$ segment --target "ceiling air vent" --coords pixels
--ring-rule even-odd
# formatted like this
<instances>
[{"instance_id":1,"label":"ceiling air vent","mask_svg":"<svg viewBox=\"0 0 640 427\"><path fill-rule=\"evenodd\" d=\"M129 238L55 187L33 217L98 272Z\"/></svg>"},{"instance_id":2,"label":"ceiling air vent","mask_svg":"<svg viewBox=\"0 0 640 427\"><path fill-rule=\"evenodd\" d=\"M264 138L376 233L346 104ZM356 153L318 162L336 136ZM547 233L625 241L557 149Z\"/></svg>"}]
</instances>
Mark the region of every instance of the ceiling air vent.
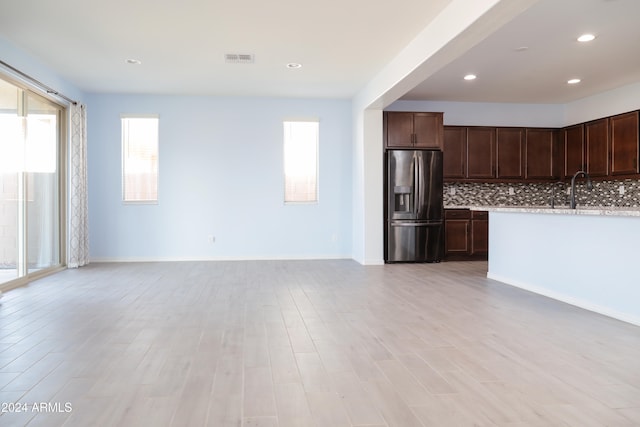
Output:
<instances>
[{"instance_id":1,"label":"ceiling air vent","mask_svg":"<svg viewBox=\"0 0 640 427\"><path fill-rule=\"evenodd\" d=\"M245 64L249 64L254 63L254 55L252 54L225 54L225 62L228 63Z\"/></svg>"}]
</instances>

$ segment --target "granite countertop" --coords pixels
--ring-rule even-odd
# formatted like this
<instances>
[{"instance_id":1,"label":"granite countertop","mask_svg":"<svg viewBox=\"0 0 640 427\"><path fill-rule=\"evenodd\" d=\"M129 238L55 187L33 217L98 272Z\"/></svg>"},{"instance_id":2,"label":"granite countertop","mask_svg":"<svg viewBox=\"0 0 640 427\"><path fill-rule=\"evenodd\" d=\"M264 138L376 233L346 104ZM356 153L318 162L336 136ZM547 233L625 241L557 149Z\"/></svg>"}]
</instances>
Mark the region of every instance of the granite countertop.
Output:
<instances>
[{"instance_id":1,"label":"granite countertop","mask_svg":"<svg viewBox=\"0 0 640 427\"><path fill-rule=\"evenodd\" d=\"M464 207L456 206L455 207L445 206L446 209L464 208L472 210L476 210L493 212L522 213L551 214L578 215L609 216L640 217L640 208L618 207L602 207L578 206L577 209L571 209L567 207L562 207L552 208L548 206L468 206Z\"/></svg>"}]
</instances>

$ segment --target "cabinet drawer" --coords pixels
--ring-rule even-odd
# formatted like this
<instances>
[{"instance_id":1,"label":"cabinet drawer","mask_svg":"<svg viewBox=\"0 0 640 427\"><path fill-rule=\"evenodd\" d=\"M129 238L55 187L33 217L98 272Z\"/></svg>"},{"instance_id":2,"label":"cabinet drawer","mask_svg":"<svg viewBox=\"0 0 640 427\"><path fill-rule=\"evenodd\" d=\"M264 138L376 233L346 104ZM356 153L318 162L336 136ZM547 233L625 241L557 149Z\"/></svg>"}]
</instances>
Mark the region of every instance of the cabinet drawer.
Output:
<instances>
[{"instance_id":1,"label":"cabinet drawer","mask_svg":"<svg viewBox=\"0 0 640 427\"><path fill-rule=\"evenodd\" d=\"M486 211L471 211L472 213L472 218L475 219L488 219L488 212Z\"/></svg>"},{"instance_id":2,"label":"cabinet drawer","mask_svg":"<svg viewBox=\"0 0 640 427\"><path fill-rule=\"evenodd\" d=\"M445 219L470 219L471 217L471 211L467 209L445 209Z\"/></svg>"}]
</instances>

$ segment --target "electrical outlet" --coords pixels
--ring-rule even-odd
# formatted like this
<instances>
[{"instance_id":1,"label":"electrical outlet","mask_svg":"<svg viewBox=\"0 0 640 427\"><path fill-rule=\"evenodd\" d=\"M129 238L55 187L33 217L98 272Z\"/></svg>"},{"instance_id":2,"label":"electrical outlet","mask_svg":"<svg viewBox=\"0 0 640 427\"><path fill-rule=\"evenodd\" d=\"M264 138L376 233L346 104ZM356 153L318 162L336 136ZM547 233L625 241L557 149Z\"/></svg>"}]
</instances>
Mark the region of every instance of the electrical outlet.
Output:
<instances>
[{"instance_id":1,"label":"electrical outlet","mask_svg":"<svg viewBox=\"0 0 640 427\"><path fill-rule=\"evenodd\" d=\"M215 236L211 235L209 235L207 239L209 244L211 244L215 243Z\"/></svg>"},{"instance_id":2,"label":"electrical outlet","mask_svg":"<svg viewBox=\"0 0 640 427\"><path fill-rule=\"evenodd\" d=\"M515 195L515 192L513 187L509 187L508 190L508 194L511 195Z\"/></svg>"},{"instance_id":3,"label":"electrical outlet","mask_svg":"<svg viewBox=\"0 0 640 427\"><path fill-rule=\"evenodd\" d=\"M453 196L454 195L456 194L456 190L455 187L450 187L449 190L449 195Z\"/></svg>"},{"instance_id":4,"label":"electrical outlet","mask_svg":"<svg viewBox=\"0 0 640 427\"><path fill-rule=\"evenodd\" d=\"M625 187L624 185L620 185L618 190L620 195L624 195L625 193Z\"/></svg>"}]
</instances>

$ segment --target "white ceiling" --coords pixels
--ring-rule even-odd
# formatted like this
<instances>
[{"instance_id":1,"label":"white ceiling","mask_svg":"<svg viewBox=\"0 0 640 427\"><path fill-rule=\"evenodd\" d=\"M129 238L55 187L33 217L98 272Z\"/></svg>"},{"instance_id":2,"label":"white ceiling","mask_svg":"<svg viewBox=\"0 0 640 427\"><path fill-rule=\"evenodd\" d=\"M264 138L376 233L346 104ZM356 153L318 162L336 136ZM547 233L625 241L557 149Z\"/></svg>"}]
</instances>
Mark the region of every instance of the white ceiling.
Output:
<instances>
[{"instance_id":1,"label":"white ceiling","mask_svg":"<svg viewBox=\"0 0 640 427\"><path fill-rule=\"evenodd\" d=\"M116 93L202 94L225 96L253 96L351 98L432 20L451 0L397 0L390 2L363 0L279 0L272 2L249 0L111 0L107 2L87 0L0 0L0 35L33 55L85 92ZM536 4L406 94L403 99L454 101L545 103L564 103L640 80L640 49L639 0L539 0ZM255 64L225 64L225 53L255 54ZM589 30L599 37L589 44L583 46L574 40L578 35ZM464 82L462 76L470 72L478 74L476 81ZM290 62L303 63L302 69L292 70L284 66ZM578 76L583 83L568 87L566 80ZM141 59L142 65L130 65L124 61L129 58Z\"/></svg>"},{"instance_id":2,"label":"white ceiling","mask_svg":"<svg viewBox=\"0 0 640 427\"><path fill-rule=\"evenodd\" d=\"M402 99L481 102L564 103L640 81L640 0L540 0L520 15L489 36L461 57L452 62L405 95ZM598 37L590 43L581 43L576 40L582 33L592 33ZM462 77L471 72L479 77L473 81L464 81ZM567 81L572 78L581 78L581 84L568 85Z\"/></svg>"},{"instance_id":3,"label":"white ceiling","mask_svg":"<svg viewBox=\"0 0 640 427\"><path fill-rule=\"evenodd\" d=\"M274 1L244 0L55 0L0 0L0 35L37 57L83 90L89 92L143 93L342 98L350 98L407 44L448 4L450 0L396 0L392 2L364 0L278 0ZM255 64L225 64L226 53L255 54ZM303 63L303 68L296 70L287 69L286 64L291 62ZM125 64L127 58L141 59L142 65Z\"/></svg>"}]
</instances>

